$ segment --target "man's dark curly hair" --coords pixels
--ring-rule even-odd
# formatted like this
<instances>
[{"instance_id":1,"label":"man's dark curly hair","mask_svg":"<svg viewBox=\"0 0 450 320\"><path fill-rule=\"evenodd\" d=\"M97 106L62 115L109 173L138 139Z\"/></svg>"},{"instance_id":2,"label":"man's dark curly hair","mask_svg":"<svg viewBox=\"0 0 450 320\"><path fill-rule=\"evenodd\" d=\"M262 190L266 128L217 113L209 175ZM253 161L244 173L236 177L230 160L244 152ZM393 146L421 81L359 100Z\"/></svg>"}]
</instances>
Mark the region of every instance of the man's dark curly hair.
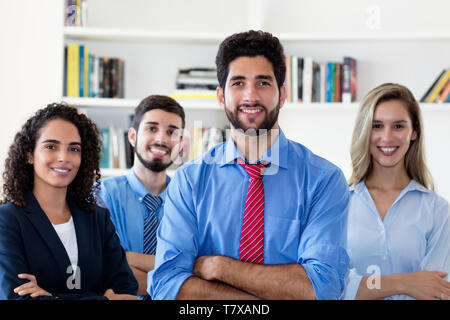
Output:
<instances>
[{"instance_id":1,"label":"man's dark curly hair","mask_svg":"<svg viewBox=\"0 0 450 320\"><path fill-rule=\"evenodd\" d=\"M267 32L250 30L250 31L234 34L226 38L220 45L215 61L217 69L217 76L220 87L224 89L229 70L229 65L233 60L242 56L253 57L261 55L270 61L273 67L275 76L277 83L279 89L282 86L285 80L286 68L284 50L278 38Z\"/></svg>"},{"instance_id":2,"label":"man's dark curly hair","mask_svg":"<svg viewBox=\"0 0 450 320\"><path fill-rule=\"evenodd\" d=\"M94 209L95 199L95 194L98 190L100 175L99 163L100 161L101 143L96 125L85 114L80 114L76 108L63 104L53 103L44 108L37 111L34 116L28 119L20 131L16 134L13 142L9 149L8 155L5 161L5 169L3 175L3 195L2 204L11 202L20 207L26 207L25 194L33 189L34 180L33 165L28 163L29 155L33 153L37 141L40 135L41 129L45 126L48 121L59 119L68 121L77 127L81 140L82 147L80 167L75 178L68 187L67 195L82 209L86 211L90 211Z\"/></svg>"}]
</instances>

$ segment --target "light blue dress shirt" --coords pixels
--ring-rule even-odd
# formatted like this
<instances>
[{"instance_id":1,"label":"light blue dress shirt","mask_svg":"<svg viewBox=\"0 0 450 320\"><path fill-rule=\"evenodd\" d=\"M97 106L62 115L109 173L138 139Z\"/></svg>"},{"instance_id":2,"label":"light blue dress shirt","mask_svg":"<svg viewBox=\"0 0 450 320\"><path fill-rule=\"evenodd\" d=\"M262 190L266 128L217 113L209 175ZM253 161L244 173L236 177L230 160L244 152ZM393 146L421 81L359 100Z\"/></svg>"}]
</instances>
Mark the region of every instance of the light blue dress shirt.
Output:
<instances>
[{"instance_id":1,"label":"light blue dress shirt","mask_svg":"<svg viewBox=\"0 0 450 320\"><path fill-rule=\"evenodd\" d=\"M347 250L350 257L350 270L345 291L345 299L354 299L362 277L377 274L385 275L415 272L422 270L432 270L450 272L450 213L447 201L432 191L412 179L407 187L400 194L387 212L383 221L381 219L364 181L351 188L348 221L348 227ZM395 295L386 299L410 299L405 295Z\"/></svg>"},{"instance_id":2,"label":"light blue dress shirt","mask_svg":"<svg viewBox=\"0 0 450 320\"><path fill-rule=\"evenodd\" d=\"M143 201L144 197L149 193L142 183L138 179L132 167L126 175L118 176L106 178L101 180L99 196L100 203L99 204L109 209L110 213L122 246L125 251L133 251L143 254L144 218L148 209ZM163 203L158 209L156 214L160 222L163 215L164 200L167 188L159 195L162 199ZM166 184L169 184L170 178L167 176Z\"/></svg>"},{"instance_id":3,"label":"light blue dress shirt","mask_svg":"<svg viewBox=\"0 0 450 320\"><path fill-rule=\"evenodd\" d=\"M301 144L288 140L280 129L278 139L260 160L271 162L263 177L265 198L264 233L264 264L282 264L299 263L304 267L312 283L317 299L338 299L343 294L349 259L345 249L347 215L349 196L347 184L341 170L326 160L315 155ZM158 230L158 242L156 255L155 270L149 272L148 291L154 299L175 299L183 282L193 274L193 264L197 257L208 255L222 255L239 259L239 248L246 196L249 184L249 177L244 168L236 162L236 158L246 159L239 153L230 135L230 140L211 149L203 156L192 161L178 169L167 190L164 217Z\"/></svg>"}]
</instances>

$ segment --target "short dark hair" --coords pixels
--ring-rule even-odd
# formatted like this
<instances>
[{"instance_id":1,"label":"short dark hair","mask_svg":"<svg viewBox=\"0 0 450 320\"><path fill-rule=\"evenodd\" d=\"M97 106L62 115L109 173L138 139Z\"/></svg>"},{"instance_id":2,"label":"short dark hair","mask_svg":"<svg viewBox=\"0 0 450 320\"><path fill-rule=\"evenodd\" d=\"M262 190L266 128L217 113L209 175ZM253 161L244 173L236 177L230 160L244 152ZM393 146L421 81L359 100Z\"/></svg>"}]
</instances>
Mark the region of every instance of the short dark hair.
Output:
<instances>
[{"instance_id":1,"label":"short dark hair","mask_svg":"<svg viewBox=\"0 0 450 320\"><path fill-rule=\"evenodd\" d=\"M76 108L63 104L53 103L44 108L39 110L30 118L26 122L21 129L15 136L14 141L9 149L8 155L5 161L5 169L3 173L3 192L4 196L1 203L11 202L20 207L26 207L25 194L33 189L34 183L33 165L28 163L29 155L33 153L42 128L50 121L59 119L67 121L73 124L78 130L82 142L81 164L76 176L68 187L67 192L70 197L82 209L88 211L92 211L96 202L95 194L98 190L100 175L99 165L100 161L101 143L96 125L85 115L79 112Z\"/></svg>"},{"instance_id":2,"label":"short dark hair","mask_svg":"<svg viewBox=\"0 0 450 320\"><path fill-rule=\"evenodd\" d=\"M183 108L178 102L171 98L167 96L161 95L150 95L141 101L135 109L132 126L137 132L142 119L143 115L147 112L154 109L160 109L164 111L176 114L180 116L182 120L182 130L185 126L185 113Z\"/></svg>"},{"instance_id":3,"label":"short dark hair","mask_svg":"<svg viewBox=\"0 0 450 320\"><path fill-rule=\"evenodd\" d=\"M278 87L279 88L282 86L285 80L286 70L286 65L284 51L282 46L278 38L267 32L250 30L250 31L240 33L236 33L226 38L220 45L215 61L217 69L217 76L219 84L222 88L224 88L229 71L229 65L233 60L242 56L253 57L261 55L270 61L273 67L274 72Z\"/></svg>"}]
</instances>

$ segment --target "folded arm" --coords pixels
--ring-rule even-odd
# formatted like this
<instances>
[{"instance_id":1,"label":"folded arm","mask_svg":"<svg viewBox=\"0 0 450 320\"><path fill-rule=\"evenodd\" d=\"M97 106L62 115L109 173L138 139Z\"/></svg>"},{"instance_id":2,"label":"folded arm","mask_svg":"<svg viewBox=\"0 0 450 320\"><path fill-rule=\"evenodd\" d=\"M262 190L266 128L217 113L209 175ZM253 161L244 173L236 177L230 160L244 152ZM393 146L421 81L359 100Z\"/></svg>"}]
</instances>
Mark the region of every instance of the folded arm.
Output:
<instances>
[{"instance_id":1,"label":"folded arm","mask_svg":"<svg viewBox=\"0 0 450 320\"><path fill-rule=\"evenodd\" d=\"M215 281L219 281L229 286L236 288L253 296L263 299L270 299L274 300L285 299L315 299L314 290L304 268L298 264L274 265L262 265L244 262L231 258L223 256L204 256L197 259L194 266L194 274L199 277L210 282Z\"/></svg>"}]
</instances>

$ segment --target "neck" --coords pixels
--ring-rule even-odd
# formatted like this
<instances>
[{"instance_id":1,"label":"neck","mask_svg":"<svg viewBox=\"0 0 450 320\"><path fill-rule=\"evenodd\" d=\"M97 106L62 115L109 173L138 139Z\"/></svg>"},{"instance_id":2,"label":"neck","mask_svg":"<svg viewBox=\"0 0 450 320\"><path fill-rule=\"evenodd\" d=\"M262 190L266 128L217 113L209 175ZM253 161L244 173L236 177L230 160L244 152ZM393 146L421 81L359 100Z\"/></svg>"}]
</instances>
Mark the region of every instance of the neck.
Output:
<instances>
[{"instance_id":1,"label":"neck","mask_svg":"<svg viewBox=\"0 0 450 320\"><path fill-rule=\"evenodd\" d=\"M153 195L158 195L163 192L166 187L166 170L159 172L155 172L148 169L141 163L137 157L135 157L134 171L137 177L147 190L147 191Z\"/></svg>"},{"instance_id":2,"label":"neck","mask_svg":"<svg viewBox=\"0 0 450 320\"><path fill-rule=\"evenodd\" d=\"M67 188L62 188L46 187L39 185L35 184L32 191L41 208L48 217L51 222L55 224L60 223L67 221L70 217L70 211L67 202L66 198L67 192Z\"/></svg>"},{"instance_id":3,"label":"neck","mask_svg":"<svg viewBox=\"0 0 450 320\"><path fill-rule=\"evenodd\" d=\"M393 167L383 167L375 163L374 164L373 170L366 180L366 185L369 189L372 188L376 188L384 190L402 190L408 185L411 180L407 173L406 169L403 164Z\"/></svg>"},{"instance_id":4,"label":"neck","mask_svg":"<svg viewBox=\"0 0 450 320\"><path fill-rule=\"evenodd\" d=\"M267 151L273 144L279 135L279 130L278 123L275 123L274 127L270 130L263 134L257 136L253 136L245 135L242 130L237 130L232 127L231 130L232 137L235 144L240 153L244 155L247 160L251 163L258 161Z\"/></svg>"}]
</instances>

